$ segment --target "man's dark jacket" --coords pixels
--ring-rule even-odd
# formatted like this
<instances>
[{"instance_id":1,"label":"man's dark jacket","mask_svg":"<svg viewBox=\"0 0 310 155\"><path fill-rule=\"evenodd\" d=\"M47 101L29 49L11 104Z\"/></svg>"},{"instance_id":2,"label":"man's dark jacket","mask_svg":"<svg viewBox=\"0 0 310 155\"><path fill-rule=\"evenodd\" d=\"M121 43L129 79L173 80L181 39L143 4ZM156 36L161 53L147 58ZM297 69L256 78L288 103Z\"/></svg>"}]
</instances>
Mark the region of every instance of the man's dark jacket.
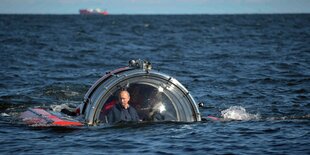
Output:
<instances>
[{"instance_id":1,"label":"man's dark jacket","mask_svg":"<svg viewBox=\"0 0 310 155\"><path fill-rule=\"evenodd\" d=\"M139 121L139 117L136 110L131 106L130 106L126 109L124 109L122 105L119 103L116 103L108 114L108 119L109 123L117 123L122 121L129 122L135 122Z\"/></svg>"}]
</instances>

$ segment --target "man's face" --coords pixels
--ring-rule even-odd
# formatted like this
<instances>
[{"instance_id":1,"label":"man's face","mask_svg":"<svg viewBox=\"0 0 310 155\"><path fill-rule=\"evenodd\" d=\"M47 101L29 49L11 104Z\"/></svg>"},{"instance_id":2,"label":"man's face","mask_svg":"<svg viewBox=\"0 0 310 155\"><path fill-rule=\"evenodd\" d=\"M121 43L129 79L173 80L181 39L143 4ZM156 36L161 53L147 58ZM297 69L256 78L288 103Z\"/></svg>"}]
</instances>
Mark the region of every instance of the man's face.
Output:
<instances>
[{"instance_id":1,"label":"man's face","mask_svg":"<svg viewBox=\"0 0 310 155\"><path fill-rule=\"evenodd\" d=\"M128 93L124 91L123 90L120 94L119 98L120 102L124 108L128 108L129 103L128 105L128 103L130 99L130 97Z\"/></svg>"}]
</instances>

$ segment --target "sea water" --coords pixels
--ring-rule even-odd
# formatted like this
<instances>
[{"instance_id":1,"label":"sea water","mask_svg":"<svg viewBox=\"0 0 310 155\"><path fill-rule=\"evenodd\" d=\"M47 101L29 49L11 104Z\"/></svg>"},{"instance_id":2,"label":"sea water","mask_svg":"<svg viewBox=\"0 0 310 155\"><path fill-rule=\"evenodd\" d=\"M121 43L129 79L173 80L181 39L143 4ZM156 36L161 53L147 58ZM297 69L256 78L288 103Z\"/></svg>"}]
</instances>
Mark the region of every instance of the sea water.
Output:
<instances>
[{"instance_id":1,"label":"sea water","mask_svg":"<svg viewBox=\"0 0 310 155\"><path fill-rule=\"evenodd\" d=\"M310 18L310 14L266 15L123 15L99 16L59 15L0 15L0 82L0 154L165 154L310 154L310 116ZM84 95L93 83L107 72L120 67L126 66L129 60L138 58L150 61L155 69L174 77L184 84L197 102L204 102L205 106L200 108L201 117L213 116L221 118L221 121L205 121L193 123L155 123L116 127L85 127L77 129L38 129L25 126L17 119L20 113L30 107L48 108L53 105L77 105L82 102Z\"/></svg>"}]
</instances>

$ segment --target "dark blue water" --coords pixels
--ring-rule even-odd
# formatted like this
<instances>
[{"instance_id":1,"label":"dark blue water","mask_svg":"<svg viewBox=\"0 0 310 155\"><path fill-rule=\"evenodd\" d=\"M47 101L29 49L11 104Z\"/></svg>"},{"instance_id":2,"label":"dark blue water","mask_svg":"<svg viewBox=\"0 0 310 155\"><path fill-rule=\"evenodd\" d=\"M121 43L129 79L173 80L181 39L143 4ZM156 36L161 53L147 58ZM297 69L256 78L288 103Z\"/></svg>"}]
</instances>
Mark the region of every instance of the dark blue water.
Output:
<instances>
[{"instance_id":1,"label":"dark blue water","mask_svg":"<svg viewBox=\"0 0 310 155\"><path fill-rule=\"evenodd\" d=\"M0 113L0 154L128 154L249 154L310 154L310 14L299 15L222 15L164 16L103 16L23 15L0 15ZM87 127L80 129L36 129L22 125L17 118L20 113L30 107L46 107L57 104L79 104L90 86L107 71L126 66L128 61L137 58L149 60L155 69L173 76L188 88L196 101L205 103L205 107L200 109L202 116L211 115L221 117L221 111L234 106L244 107L250 114L260 115L259 119L254 119L239 121L222 121L218 122L206 121L195 123L175 123L145 124L107 128L97 127Z\"/></svg>"}]
</instances>

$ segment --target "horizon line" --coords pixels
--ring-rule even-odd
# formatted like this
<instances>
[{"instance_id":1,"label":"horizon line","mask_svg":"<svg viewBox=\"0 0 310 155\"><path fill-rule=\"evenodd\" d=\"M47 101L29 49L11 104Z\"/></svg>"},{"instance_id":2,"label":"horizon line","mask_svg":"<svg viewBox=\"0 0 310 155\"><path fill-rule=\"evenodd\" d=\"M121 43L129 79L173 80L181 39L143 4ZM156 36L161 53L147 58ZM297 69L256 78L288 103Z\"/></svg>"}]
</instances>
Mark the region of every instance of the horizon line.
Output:
<instances>
[{"instance_id":1,"label":"horizon line","mask_svg":"<svg viewBox=\"0 0 310 155\"><path fill-rule=\"evenodd\" d=\"M310 14L310 12L286 12L271 13L265 12L267 13L113 13L115 14L110 13L107 15L95 15L97 14L91 15L85 15L77 13L0 13L0 15L73 15L90 16L105 16L122 15L271 15L294 14Z\"/></svg>"}]
</instances>

